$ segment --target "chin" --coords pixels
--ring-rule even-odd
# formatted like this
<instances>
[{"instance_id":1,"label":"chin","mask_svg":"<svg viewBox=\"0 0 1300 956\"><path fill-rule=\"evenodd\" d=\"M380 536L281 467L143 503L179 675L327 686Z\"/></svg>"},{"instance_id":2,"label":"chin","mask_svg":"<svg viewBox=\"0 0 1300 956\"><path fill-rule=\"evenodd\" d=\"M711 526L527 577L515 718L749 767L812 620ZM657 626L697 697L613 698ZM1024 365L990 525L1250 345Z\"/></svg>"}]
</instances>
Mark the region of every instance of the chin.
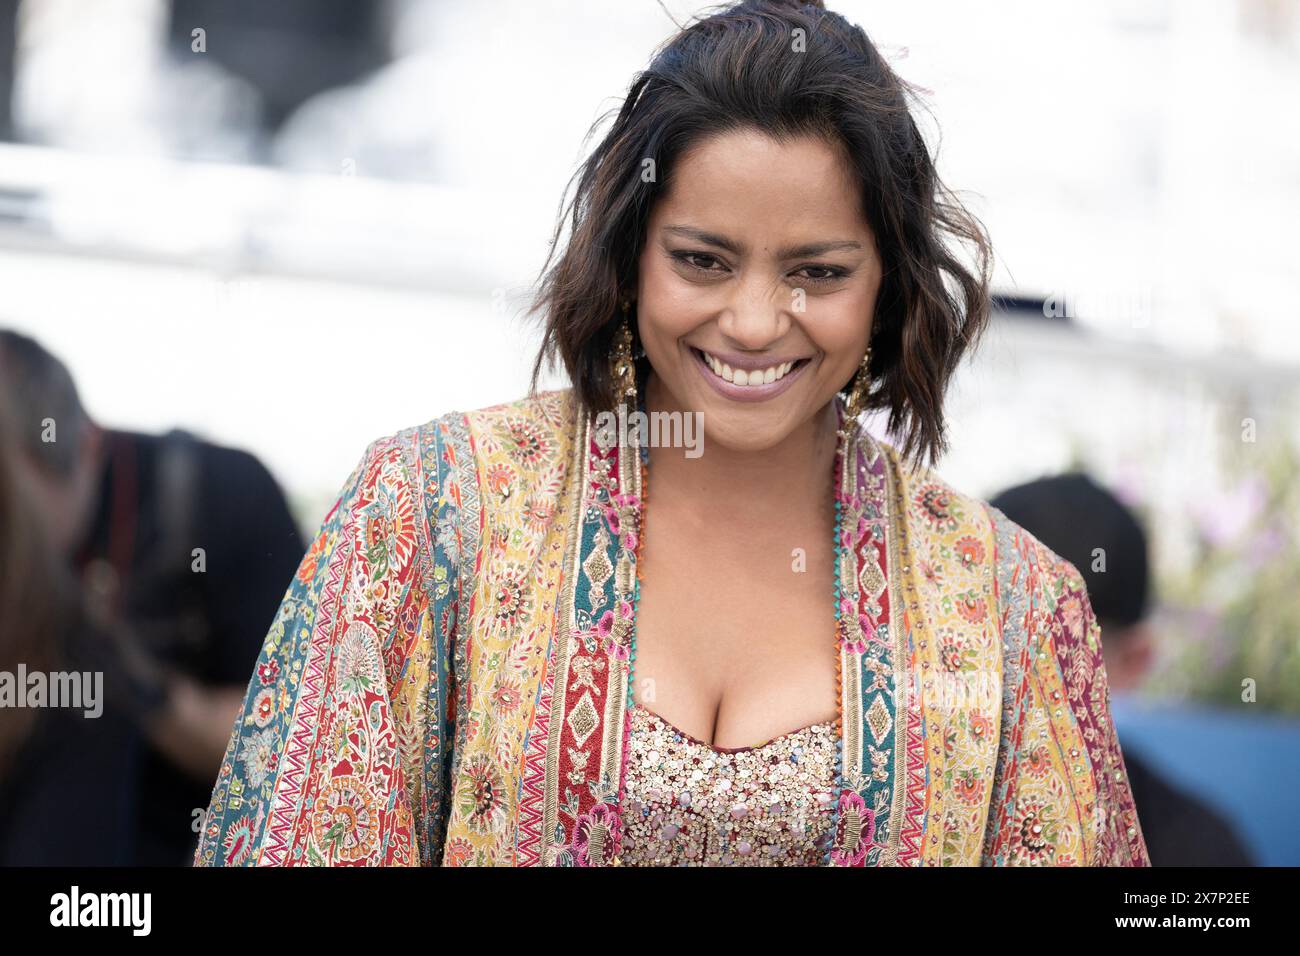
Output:
<instances>
[{"instance_id":1,"label":"chin","mask_svg":"<svg viewBox=\"0 0 1300 956\"><path fill-rule=\"evenodd\" d=\"M733 452L744 453L760 453L777 447L795 431L799 423L788 415L778 415L767 412L758 414L730 409L719 409L705 405L703 409L706 452L710 442Z\"/></svg>"}]
</instances>

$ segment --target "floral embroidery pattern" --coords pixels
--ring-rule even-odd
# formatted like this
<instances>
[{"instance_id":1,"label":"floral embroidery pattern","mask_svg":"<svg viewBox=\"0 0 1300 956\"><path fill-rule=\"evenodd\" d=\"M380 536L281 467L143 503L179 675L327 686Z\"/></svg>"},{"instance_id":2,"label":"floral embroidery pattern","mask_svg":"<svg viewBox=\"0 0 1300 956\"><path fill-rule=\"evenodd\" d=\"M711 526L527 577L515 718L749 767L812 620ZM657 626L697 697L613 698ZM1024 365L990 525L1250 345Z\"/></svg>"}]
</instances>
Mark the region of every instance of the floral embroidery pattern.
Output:
<instances>
[{"instance_id":1,"label":"floral embroidery pattern","mask_svg":"<svg viewBox=\"0 0 1300 956\"><path fill-rule=\"evenodd\" d=\"M426 587L433 579L452 580L456 569L442 550L429 547L429 528L435 521L454 522L454 503L445 496L451 466L441 454L447 423L437 422L373 444L352 474L295 575L267 635L204 818L195 857L195 865L403 865L436 862L446 818L447 661L450 588L434 600Z\"/></svg>"},{"instance_id":2,"label":"floral embroidery pattern","mask_svg":"<svg viewBox=\"0 0 1300 956\"><path fill-rule=\"evenodd\" d=\"M628 834L620 776L628 723L625 705L635 603L634 553L640 533L640 497L618 481L618 449L585 448L570 392L553 392L506 405L448 416L373 443L354 470L291 581L259 655L200 830L195 865L613 865ZM928 469L912 472L887 443L865 443L841 506L840 646L847 691L840 746L845 756L826 862L835 865L1147 865L1148 860L1112 722L1098 627L1079 573L995 510L952 489ZM572 633L557 632L568 596L576 609Z\"/></svg>"}]
</instances>

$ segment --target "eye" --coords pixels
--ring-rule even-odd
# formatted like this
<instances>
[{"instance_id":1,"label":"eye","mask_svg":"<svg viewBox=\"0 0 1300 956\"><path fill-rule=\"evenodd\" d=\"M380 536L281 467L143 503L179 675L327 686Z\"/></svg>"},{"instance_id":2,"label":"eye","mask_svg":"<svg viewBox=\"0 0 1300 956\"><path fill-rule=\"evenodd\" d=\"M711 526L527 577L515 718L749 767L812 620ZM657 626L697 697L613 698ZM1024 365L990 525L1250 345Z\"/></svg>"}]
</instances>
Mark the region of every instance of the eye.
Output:
<instances>
[{"instance_id":1,"label":"eye","mask_svg":"<svg viewBox=\"0 0 1300 956\"><path fill-rule=\"evenodd\" d=\"M702 273L710 273L717 274L725 271L725 265L715 256L708 253L682 250L671 253L673 259L681 263L691 270Z\"/></svg>"},{"instance_id":2,"label":"eye","mask_svg":"<svg viewBox=\"0 0 1300 956\"><path fill-rule=\"evenodd\" d=\"M814 284L824 284L837 281L848 276L849 271L840 267L825 265L809 265L800 268L794 274Z\"/></svg>"}]
</instances>

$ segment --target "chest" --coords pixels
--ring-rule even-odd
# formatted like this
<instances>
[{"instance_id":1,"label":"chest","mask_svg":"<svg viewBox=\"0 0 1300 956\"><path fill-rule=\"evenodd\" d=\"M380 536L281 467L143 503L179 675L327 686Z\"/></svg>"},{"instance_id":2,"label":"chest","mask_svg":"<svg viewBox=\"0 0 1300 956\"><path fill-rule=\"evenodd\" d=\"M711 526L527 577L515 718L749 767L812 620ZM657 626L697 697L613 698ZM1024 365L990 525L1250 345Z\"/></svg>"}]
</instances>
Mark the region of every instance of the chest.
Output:
<instances>
[{"instance_id":1,"label":"chest","mask_svg":"<svg viewBox=\"0 0 1300 956\"><path fill-rule=\"evenodd\" d=\"M662 508L647 529L639 558L640 590L636 621L635 700L697 739L721 747L744 747L835 717L838 652L834 610L833 513L810 512L795 519L734 521L710 528L671 506Z\"/></svg>"}]
</instances>

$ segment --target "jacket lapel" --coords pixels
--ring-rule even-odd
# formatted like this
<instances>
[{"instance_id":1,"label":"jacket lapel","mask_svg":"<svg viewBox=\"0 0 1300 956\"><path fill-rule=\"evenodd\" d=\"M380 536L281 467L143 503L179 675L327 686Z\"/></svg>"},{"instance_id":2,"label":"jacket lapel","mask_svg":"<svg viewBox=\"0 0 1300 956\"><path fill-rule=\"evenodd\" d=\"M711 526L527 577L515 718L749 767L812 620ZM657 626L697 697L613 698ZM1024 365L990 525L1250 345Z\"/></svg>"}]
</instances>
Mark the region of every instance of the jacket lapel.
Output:
<instances>
[{"instance_id":1,"label":"jacket lapel","mask_svg":"<svg viewBox=\"0 0 1300 956\"><path fill-rule=\"evenodd\" d=\"M829 864L840 866L877 866L899 862L902 796L897 761L905 749L908 722L905 637L897 590L902 511L897 502L898 481L888 456L861 427L855 428L839 462L837 505L839 523L836 600L840 642L842 782Z\"/></svg>"},{"instance_id":2,"label":"jacket lapel","mask_svg":"<svg viewBox=\"0 0 1300 956\"><path fill-rule=\"evenodd\" d=\"M588 421L578 423L568 490L574 521L570 529L559 608L525 769L524 791L541 797L540 826L521 827L520 860L552 865L598 866L616 864L621 840L620 800L628 726L630 649L638 587L635 562L642 507L641 471L637 447L612 443ZM836 555L841 680L840 721L842 771L829 864L853 866L907 863L915 853L915 838L902 827L903 776L897 769L898 755L919 747L920 730L906 704L906 644L897 586L899 554L904 548L896 465L870 436L856 428L838 464L840 528Z\"/></svg>"},{"instance_id":3,"label":"jacket lapel","mask_svg":"<svg viewBox=\"0 0 1300 956\"><path fill-rule=\"evenodd\" d=\"M627 721L629 661L636 589L635 554L640 521L640 471L636 448L613 443L589 421L579 422L569 487L574 520L567 545L561 597L538 714L545 724L545 760L542 775L541 864L550 865L599 866L616 861L620 837L619 802Z\"/></svg>"}]
</instances>

